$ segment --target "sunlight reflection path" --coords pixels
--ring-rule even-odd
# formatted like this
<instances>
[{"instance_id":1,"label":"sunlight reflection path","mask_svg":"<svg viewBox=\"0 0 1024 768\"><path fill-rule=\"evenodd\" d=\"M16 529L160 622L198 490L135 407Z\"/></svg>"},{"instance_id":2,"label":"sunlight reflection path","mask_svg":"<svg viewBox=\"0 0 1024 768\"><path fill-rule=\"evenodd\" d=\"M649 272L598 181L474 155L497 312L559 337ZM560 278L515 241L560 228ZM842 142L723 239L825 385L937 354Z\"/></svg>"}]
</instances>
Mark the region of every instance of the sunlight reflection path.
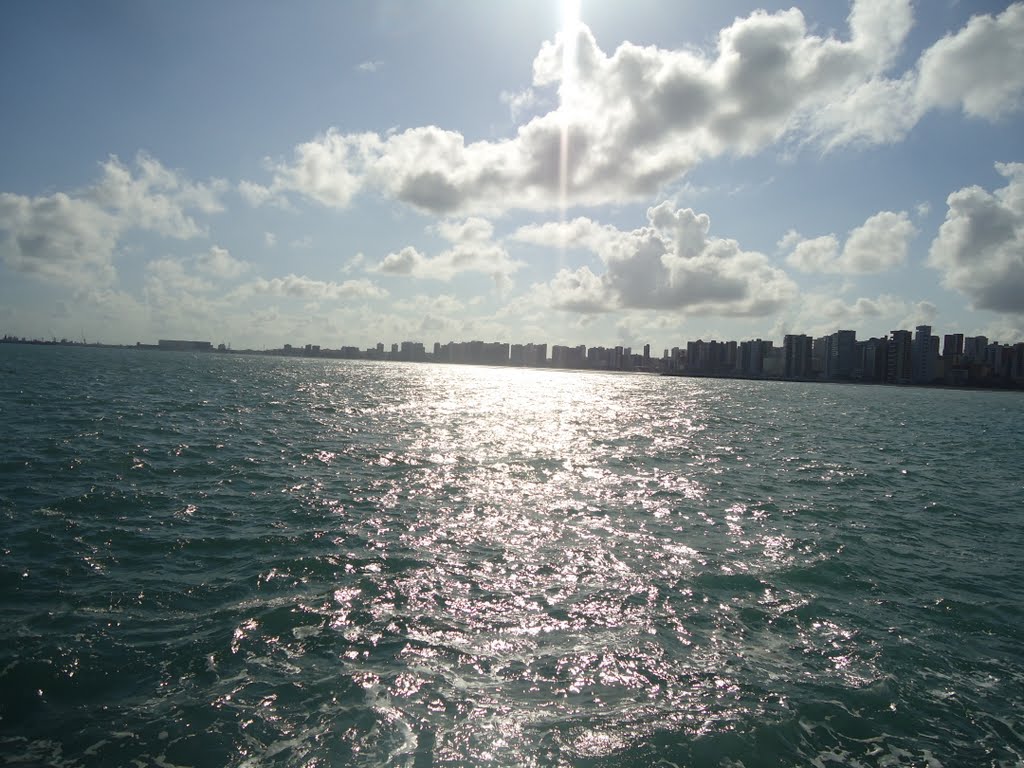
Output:
<instances>
[{"instance_id":1,"label":"sunlight reflection path","mask_svg":"<svg viewBox=\"0 0 1024 768\"><path fill-rule=\"evenodd\" d=\"M562 0L561 6L562 14L562 76L559 91L560 95L561 129L559 163L559 195L561 215L563 226L567 217L569 182L569 130L572 117L569 107L573 100L574 92L577 86L577 45L579 28L581 21L581 0ZM566 246L563 242L563 255Z\"/></svg>"}]
</instances>

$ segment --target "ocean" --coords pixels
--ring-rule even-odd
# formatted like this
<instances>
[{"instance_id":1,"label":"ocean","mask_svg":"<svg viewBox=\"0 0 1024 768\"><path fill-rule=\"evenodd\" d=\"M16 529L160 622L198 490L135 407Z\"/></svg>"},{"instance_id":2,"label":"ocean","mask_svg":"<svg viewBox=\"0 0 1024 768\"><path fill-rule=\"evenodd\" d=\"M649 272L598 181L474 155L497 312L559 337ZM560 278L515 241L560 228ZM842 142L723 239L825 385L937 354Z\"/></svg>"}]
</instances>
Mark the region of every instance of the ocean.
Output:
<instances>
[{"instance_id":1,"label":"ocean","mask_svg":"<svg viewBox=\"0 0 1024 768\"><path fill-rule=\"evenodd\" d=\"M5 764L39 766L694 766L1020 766L1024 759L1024 399L1020 393L678 378L581 372L11 345L0 345L0 758Z\"/></svg>"}]
</instances>

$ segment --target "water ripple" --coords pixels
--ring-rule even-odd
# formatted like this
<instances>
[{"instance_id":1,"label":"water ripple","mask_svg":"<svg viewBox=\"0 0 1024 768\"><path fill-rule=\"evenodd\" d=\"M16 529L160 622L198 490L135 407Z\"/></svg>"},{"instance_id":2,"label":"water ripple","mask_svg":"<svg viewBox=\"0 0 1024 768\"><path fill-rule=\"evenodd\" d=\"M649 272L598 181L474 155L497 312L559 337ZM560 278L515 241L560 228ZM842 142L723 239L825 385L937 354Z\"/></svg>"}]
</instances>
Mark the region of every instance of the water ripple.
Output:
<instances>
[{"instance_id":1,"label":"water ripple","mask_svg":"<svg viewBox=\"0 0 1024 768\"><path fill-rule=\"evenodd\" d=\"M1015 765L1023 759L1024 589L1017 562L1024 531L1019 510L1022 400L1003 394L675 379L554 372L15 347L0 386L0 414L9 439L0 457L0 636L0 756L30 764L513 766L624 765Z\"/></svg>"}]
</instances>

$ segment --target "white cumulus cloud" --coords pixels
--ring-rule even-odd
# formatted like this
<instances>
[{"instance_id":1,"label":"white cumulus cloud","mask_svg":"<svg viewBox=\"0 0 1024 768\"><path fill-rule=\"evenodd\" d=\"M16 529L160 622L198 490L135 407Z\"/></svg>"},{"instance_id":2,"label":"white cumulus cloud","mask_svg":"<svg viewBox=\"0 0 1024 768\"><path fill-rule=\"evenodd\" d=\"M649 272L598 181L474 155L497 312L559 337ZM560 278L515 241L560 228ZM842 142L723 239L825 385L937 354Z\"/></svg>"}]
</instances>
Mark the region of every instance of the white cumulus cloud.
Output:
<instances>
[{"instance_id":1,"label":"white cumulus cloud","mask_svg":"<svg viewBox=\"0 0 1024 768\"><path fill-rule=\"evenodd\" d=\"M587 266L560 270L552 281L538 288L553 307L579 312L592 313L623 309L652 310L732 316L764 316L779 310L796 297L797 289L793 281L762 254L743 250L735 240L710 237L710 218L691 209L677 209L670 201L648 209L646 226L628 232L580 219L562 226L579 237L576 243L592 249L601 259L605 270L600 275ZM566 236L557 226L519 229L517 238L536 242L549 236L555 243Z\"/></svg>"},{"instance_id":2,"label":"white cumulus cloud","mask_svg":"<svg viewBox=\"0 0 1024 768\"><path fill-rule=\"evenodd\" d=\"M787 263L801 271L850 274L862 274L882 272L905 263L910 240L918 233L907 213L883 211L868 218L865 223L851 231L842 247L836 235L832 234L805 240L792 230L780 242L780 247L792 250L787 257Z\"/></svg>"},{"instance_id":3,"label":"white cumulus cloud","mask_svg":"<svg viewBox=\"0 0 1024 768\"><path fill-rule=\"evenodd\" d=\"M1007 185L991 193L979 186L970 186L956 191L948 196L946 218L930 247L928 263L943 273L944 284L968 297L976 308L1006 313L1024 314L1024 163L1002 164L995 167L1007 180Z\"/></svg>"},{"instance_id":4,"label":"white cumulus cloud","mask_svg":"<svg viewBox=\"0 0 1024 768\"><path fill-rule=\"evenodd\" d=\"M625 42L607 54L584 24L563 32L543 45L535 60L531 86L520 93L502 95L518 116L542 101L538 93L557 91L557 106L531 118L505 139L472 141L460 132L430 125L385 133L346 134L334 129L296 147L294 160L276 165L269 185L246 182L239 186L252 202L263 202L294 193L328 206L345 207L365 188L434 215L481 213L495 216L513 209L545 211L567 206L608 204L648 198L704 161L724 155L751 155L785 138L814 139L829 147L854 142L898 141L930 110L957 106L970 116L992 119L1019 108L1024 86L1024 3L1015 3L998 15L975 16L965 28L935 43L923 53L917 65L899 74L891 72L913 23L911 0L853 0L846 36L815 34L801 10L757 11L721 30L712 48L674 50Z\"/></svg>"},{"instance_id":5,"label":"white cumulus cloud","mask_svg":"<svg viewBox=\"0 0 1024 768\"><path fill-rule=\"evenodd\" d=\"M109 283L115 275L112 259L121 227L116 217L93 202L58 193L48 197L31 198L2 192L0 196L0 230L4 235L1 247L4 262L14 270L47 278L55 278L72 282Z\"/></svg>"},{"instance_id":6,"label":"white cumulus cloud","mask_svg":"<svg viewBox=\"0 0 1024 768\"><path fill-rule=\"evenodd\" d=\"M389 253L374 269L380 273L446 281L461 273L474 272L491 276L499 289L507 288L514 273L522 267L522 262L511 258L505 246L493 239L493 224L479 217L470 217L464 220L443 220L431 229L453 245L435 256L429 256L412 246L405 247L396 252Z\"/></svg>"},{"instance_id":7,"label":"white cumulus cloud","mask_svg":"<svg viewBox=\"0 0 1024 768\"><path fill-rule=\"evenodd\" d=\"M346 134L334 129L296 147L293 161L276 164L270 185L249 184L243 190L253 202L295 193L329 206L344 207L362 190L372 190L434 215L481 213L495 216L511 209L552 210L562 206L607 204L647 198L710 157L753 154L783 139L816 140L829 147L854 142L878 143L900 140L930 109L959 106L969 115L992 119L1019 107L1024 87L1024 4L1016 2L999 15L973 17L963 29L935 43L905 72L891 73L914 21L911 0L853 0L845 36L816 34L799 8L775 12L757 11L721 30L712 48L675 50L625 43L607 54L583 23L543 44L534 61L531 88L502 98L521 114L542 101L538 93L557 91L557 106L526 121L507 139L472 141L459 132L431 125L383 134Z\"/></svg>"},{"instance_id":8,"label":"white cumulus cloud","mask_svg":"<svg viewBox=\"0 0 1024 768\"><path fill-rule=\"evenodd\" d=\"M241 286L232 293L232 297L245 298L256 295L263 295L312 301L354 299L380 299L388 296L388 292L367 279L346 280L340 283L332 281L324 281L293 274L284 277L266 278L257 278Z\"/></svg>"},{"instance_id":9,"label":"white cumulus cloud","mask_svg":"<svg viewBox=\"0 0 1024 768\"><path fill-rule=\"evenodd\" d=\"M187 239L204 235L206 230L194 219L194 213L211 214L222 210L220 197L227 184L216 179L206 183L192 182L145 153L138 153L132 168L113 156L101 165L101 177L94 185L71 194L60 192L47 196L33 198L9 193L0 193L0 255L8 266L17 271L77 283L104 284L112 281L116 273L113 262L120 237L128 230L142 230L177 239Z\"/></svg>"},{"instance_id":10,"label":"white cumulus cloud","mask_svg":"<svg viewBox=\"0 0 1024 768\"><path fill-rule=\"evenodd\" d=\"M973 17L963 29L940 40L924 53L920 59L917 97L921 110L933 107L960 107L966 114L977 117L993 119L1020 108L1024 87L1024 4L1017 2L998 15L981 15Z\"/></svg>"},{"instance_id":11,"label":"white cumulus cloud","mask_svg":"<svg viewBox=\"0 0 1024 768\"><path fill-rule=\"evenodd\" d=\"M541 48L534 63L533 88L509 103L534 104L536 89L558 89L558 107L521 125L513 136L505 140L468 142L462 134L430 125L385 135L329 132L297 147L295 161L276 166L269 193L296 192L327 205L345 206L360 189L370 188L431 213L498 212L513 208L548 210L560 205L563 190L570 204L598 204L648 196L704 159L728 152L743 154L756 151L800 126L802 116L882 71L898 51L912 20L909 0L858 0L851 11L849 40L813 35L798 9L771 14L759 11L721 31L714 51L668 50L625 43L611 54L604 53L585 24L561 33ZM563 54L568 48L576 52L568 67L563 66Z\"/></svg>"},{"instance_id":12,"label":"white cumulus cloud","mask_svg":"<svg viewBox=\"0 0 1024 768\"><path fill-rule=\"evenodd\" d=\"M196 266L199 271L212 277L223 279L238 278L251 267L248 263L233 257L227 249L216 245L210 248L206 253L198 254L194 259Z\"/></svg>"}]
</instances>

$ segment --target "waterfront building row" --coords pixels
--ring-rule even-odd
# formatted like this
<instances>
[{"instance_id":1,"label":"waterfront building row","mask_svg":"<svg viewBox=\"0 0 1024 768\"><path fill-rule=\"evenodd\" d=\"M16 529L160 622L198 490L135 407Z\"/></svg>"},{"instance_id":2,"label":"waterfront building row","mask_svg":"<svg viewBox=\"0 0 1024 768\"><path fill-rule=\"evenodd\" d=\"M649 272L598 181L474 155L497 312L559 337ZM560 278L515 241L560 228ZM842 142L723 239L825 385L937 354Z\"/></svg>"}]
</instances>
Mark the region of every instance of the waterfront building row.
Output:
<instances>
[{"instance_id":1,"label":"waterfront building row","mask_svg":"<svg viewBox=\"0 0 1024 768\"><path fill-rule=\"evenodd\" d=\"M817 339L805 334L787 334L779 347L770 340L756 339L741 341L698 340L665 350L660 358L651 356L648 344L639 355L628 346L602 347L551 345L544 343L515 343L478 341L434 343L430 352L422 342L408 341L392 344L388 353L382 343L365 350L347 346L334 351L310 345L271 351L276 354L461 364L625 371L643 371L675 375L802 380L850 381L897 384L1000 385L1024 386L1024 342L1012 345L990 342L985 336L967 337L961 334L934 335L930 326L921 325L913 332L899 328L884 336L858 340L854 330L842 329Z\"/></svg>"},{"instance_id":2,"label":"waterfront building row","mask_svg":"<svg viewBox=\"0 0 1024 768\"><path fill-rule=\"evenodd\" d=\"M597 347L552 345L546 343L466 342L434 343L430 353L422 342L408 341L392 344L387 351L383 342L365 350L351 345L333 349L311 344L268 350L235 350L206 341L162 339L156 344L136 343L135 348L168 351L213 352L237 352L304 357L315 357L618 371L642 371L676 375L800 380L852 381L898 384L926 384L1024 387L1024 342L1001 344L981 335L968 337L959 332L938 337L927 324L914 330L897 329L884 336L858 340L854 330L842 329L817 339L805 334L786 334L781 347L761 338L742 341L697 340L665 350L661 357L651 357L649 343L640 355L627 346ZM7 336L0 338L0 342L80 345L66 340L47 342Z\"/></svg>"}]
</instances>

